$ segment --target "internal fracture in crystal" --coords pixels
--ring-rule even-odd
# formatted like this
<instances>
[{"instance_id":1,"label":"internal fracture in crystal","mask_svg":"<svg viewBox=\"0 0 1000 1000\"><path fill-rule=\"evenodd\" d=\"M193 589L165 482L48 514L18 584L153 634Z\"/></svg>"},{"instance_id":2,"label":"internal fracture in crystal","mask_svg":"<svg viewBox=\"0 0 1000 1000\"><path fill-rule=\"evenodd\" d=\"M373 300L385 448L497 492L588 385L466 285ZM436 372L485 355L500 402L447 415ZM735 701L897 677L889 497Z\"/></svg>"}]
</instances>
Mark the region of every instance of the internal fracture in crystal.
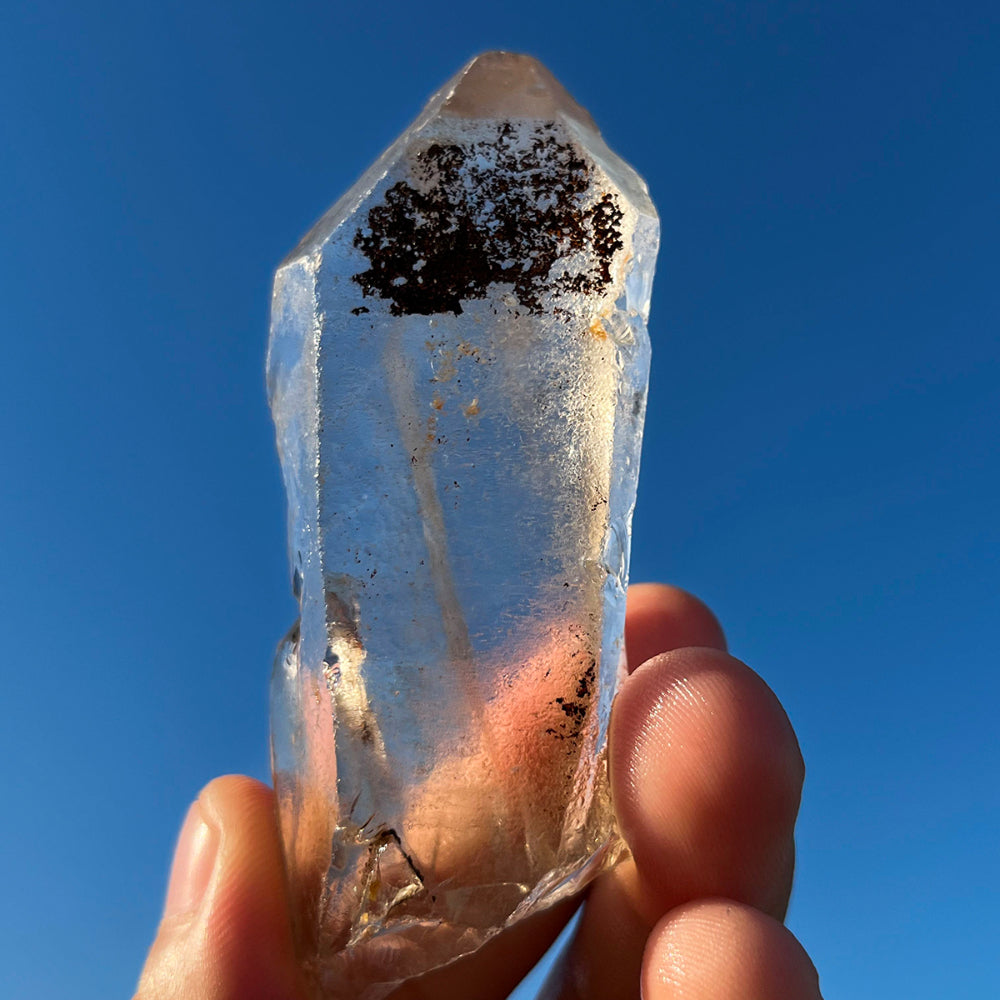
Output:
<instances>
[{"instance_id":1,"label":"internal fracture in crystal","mask_svg":"<svg viewBox=\"0 0 1000 1000\"><path fill-rule=\"evenodd\" d=\"M620 853L607 791L605 747L610 708L623 658L624 601L649 357L646 325L658 236L657 218L642 180L606 147L590 117L535 59L492 52L472 61L432 98L418 119L316 225L276 272L267 382L289 503L289 540L300 619L280 647L272 682L272 755L298 943L317 996L381 1000L398 984L471 952L505 927L575 892Z\"/></svg>"}]
</instances>

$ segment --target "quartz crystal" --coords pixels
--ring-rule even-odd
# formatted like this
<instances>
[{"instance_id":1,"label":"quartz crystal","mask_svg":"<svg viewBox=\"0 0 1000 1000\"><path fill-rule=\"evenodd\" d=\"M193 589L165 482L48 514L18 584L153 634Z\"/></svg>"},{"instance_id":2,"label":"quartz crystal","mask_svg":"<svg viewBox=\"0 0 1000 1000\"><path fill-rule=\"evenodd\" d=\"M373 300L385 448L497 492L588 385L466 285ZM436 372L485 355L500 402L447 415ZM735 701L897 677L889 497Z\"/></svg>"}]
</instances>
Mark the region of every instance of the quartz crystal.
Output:
<instances>
[{"instance_id":1,"label":"quartz crystal","mask_svg":"<svg viewBox=\"0 0 1000 1000\"><path fill-rule=\"evenodd\" d=\"M606 146L589 114L531 57L491 52L472 61L432 98L418 119L312 229L278 269L274 286L267 376L288 500L293 587L302 616L278 649L272 688L272 756L298 945L316 996L380 1000L398 983L473 951L502 929L575 892L621 853L609 802L605 750L611 702L621 672L628 557L649 361L646 325L658 236L658 221L643 180Z\"/></svg>"}]
</instances>

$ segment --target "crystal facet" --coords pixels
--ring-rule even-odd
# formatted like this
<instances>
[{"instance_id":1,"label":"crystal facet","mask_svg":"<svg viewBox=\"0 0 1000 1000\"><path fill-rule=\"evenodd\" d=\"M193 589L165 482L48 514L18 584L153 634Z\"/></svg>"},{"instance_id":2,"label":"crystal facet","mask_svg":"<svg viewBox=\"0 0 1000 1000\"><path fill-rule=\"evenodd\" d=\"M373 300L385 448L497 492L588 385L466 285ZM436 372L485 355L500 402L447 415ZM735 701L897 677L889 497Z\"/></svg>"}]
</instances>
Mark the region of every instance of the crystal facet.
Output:
<instances>
[{"instance_id":1,"label":"crystal facet","mask_svg":"<svg viewBox=\"0 0 1000 1000\"><path fill-rule=\"evenodd\" d=\"M659 226L643 180L606 147L590 117L535 59L494 52L474 60L433 97L419 118L320 221L276 271L267 382L288 497L293 584L302 615L279 649L272 687L272 757L299 947L317 995L380 1000L394 985L476 949L501 929L576 891L620 852L607 791L605 745L611 702L621 669L629 543L649 361L646 325Z\"/></svg>"}]
</instances>

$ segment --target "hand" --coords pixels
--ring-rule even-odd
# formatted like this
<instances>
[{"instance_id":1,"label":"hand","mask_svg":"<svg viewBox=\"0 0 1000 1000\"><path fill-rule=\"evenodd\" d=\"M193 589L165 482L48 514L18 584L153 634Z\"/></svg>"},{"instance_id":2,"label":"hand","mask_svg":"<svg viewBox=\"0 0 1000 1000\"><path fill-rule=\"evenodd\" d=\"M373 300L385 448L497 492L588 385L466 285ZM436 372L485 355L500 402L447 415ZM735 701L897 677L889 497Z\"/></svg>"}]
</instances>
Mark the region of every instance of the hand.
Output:
<instances>
[{"instance_id":1,"label":"hand","mask_svg":"<svg viewBox=\"0 0 1000 1000\"><path fill-rule=\"evenodd\" d=\"M632 672L616 699L610 734L610 773L620 828L633 857L593 883L574 942L543 990L546 1000L635 1000L641 992L645 1000L814 1000L820 996L816 972L801 946L781 924L789 897L794 859L793 829L804 772L795 736L777 700L756 673L726 654L723 632L704 604L674 588L641 584L630 589L626 637ZM296 967L272 791L247 777L222 777L209 784L189 810L177 847L163 919L143 972L135 1000L308 1000ZM574 900L545 911L496 937L478 952L398 989L390 1000L502 1000L536 962L576 907Z\"/></svg>"}]
</instances>

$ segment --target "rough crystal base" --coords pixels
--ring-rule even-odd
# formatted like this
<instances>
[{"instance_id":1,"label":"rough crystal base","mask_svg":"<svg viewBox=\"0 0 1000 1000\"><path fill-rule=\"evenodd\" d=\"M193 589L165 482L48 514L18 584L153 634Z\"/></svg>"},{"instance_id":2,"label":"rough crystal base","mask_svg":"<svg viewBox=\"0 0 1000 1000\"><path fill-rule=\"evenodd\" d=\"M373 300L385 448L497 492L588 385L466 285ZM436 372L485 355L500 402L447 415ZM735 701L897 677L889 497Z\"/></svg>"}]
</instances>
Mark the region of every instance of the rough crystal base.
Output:
<instances>
[{"instance_id":1,"label":"rough crystal base","mask_svg":"<svg viewBox=\"0 0 1000 1000\"><path fill-rule=\"evenodd\" d=\"M608 798L605 757L608 718L621 664L629 544L649 360L646 324L659 227L643 181L605 146L591 119L536 60L495 52L472 61L431 100L421 116L313 229L276 272L267 377L288 497L293 581L302 616L279 649L271 687L273 767L300 949L318 996L380 1000L398 983L473 951L506 926L576 891L620 852Z\"/></svg>"}]
</instances>

